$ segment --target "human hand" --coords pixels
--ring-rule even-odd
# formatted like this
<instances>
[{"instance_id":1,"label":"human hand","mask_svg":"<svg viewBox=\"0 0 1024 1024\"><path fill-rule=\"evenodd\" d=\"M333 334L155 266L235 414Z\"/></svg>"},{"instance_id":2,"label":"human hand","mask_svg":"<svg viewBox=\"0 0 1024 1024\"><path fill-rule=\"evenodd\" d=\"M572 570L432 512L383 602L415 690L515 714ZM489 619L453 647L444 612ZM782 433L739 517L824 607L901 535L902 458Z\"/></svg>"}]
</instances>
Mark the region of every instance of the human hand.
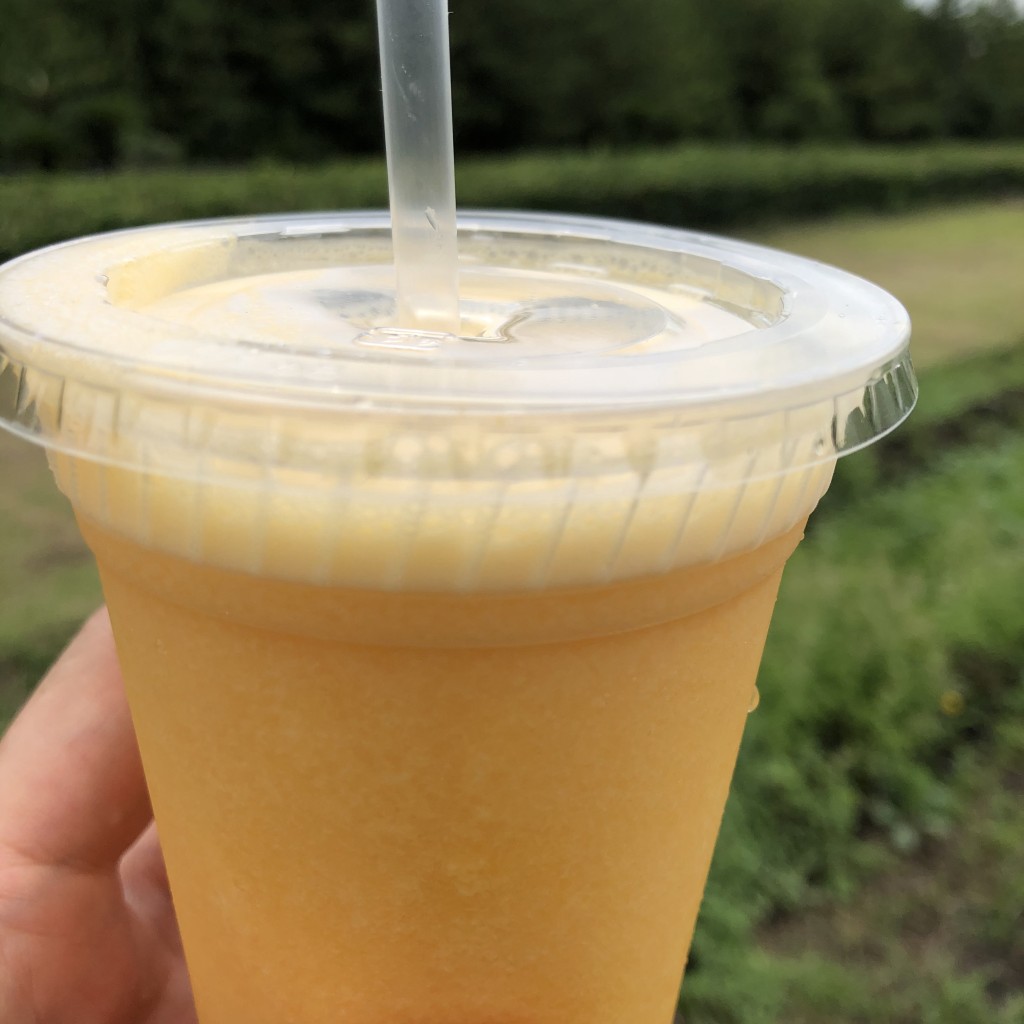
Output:
<instances>
[{"instance_id":1,"label":"human hand","mask_svg":"<svg viewBox=\"0 0 1024 1024\"><path fill-rule=\"evenodd\" d=\"M159 844L105 609L93 615L51 670L0 742L0 1020L5 1024L195 1024L196 1016Z\"/></svg>"}]
</instances>

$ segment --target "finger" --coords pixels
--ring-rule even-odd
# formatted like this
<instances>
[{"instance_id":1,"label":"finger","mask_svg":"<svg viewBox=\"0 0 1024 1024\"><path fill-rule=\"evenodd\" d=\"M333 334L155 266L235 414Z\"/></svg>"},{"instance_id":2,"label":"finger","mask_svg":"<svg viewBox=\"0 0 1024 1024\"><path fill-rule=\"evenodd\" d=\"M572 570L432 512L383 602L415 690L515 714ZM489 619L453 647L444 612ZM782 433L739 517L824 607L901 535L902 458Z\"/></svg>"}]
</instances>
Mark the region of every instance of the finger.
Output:
<instances>
[{"instance_id":1,"label":"finger","mask_svg":"<svg viewBox=\"0 0 1024 1024\"><path fill-rule=\"evenodd\" d=\"M127 889L153 891L169 899L169 883L155 822L151 820L148 825L125 854L121 863L121 872Z\"/></svg>"},{"instance_id":2,"label":"finger","mask_svg":"<svg viewBox=\"0 0 1024 1024\"><path fill-rule=\"evenodd\" d=\"M61 866L87 871L114 869L120 857L145 826L152 814L106 611L102 609L89 620L51 670L0 742L0 853L31 863Z\"/></svg>"},{"instance_id":3,"label":"finger","mask_svg":"<svg viewBox=\"0 0 1024 1024\"><path fill-rule=\"evenodd\" d=\"M121 879L126 899L143 920L147 920L156 930L167 948L173 952L181 953L181 942L173 907L167 874L155 822L151 821L124 856L121 863Z\"/></svg>"}]
</instances>

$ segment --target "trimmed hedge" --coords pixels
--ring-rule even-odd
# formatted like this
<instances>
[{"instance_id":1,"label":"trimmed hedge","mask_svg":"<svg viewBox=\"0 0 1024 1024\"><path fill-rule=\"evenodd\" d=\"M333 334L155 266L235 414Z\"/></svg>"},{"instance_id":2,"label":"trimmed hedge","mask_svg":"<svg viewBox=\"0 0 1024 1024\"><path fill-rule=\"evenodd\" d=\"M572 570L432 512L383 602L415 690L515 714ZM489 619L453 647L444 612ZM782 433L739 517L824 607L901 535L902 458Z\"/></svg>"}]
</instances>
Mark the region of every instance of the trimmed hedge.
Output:
<instances>
[{"instance_id":1,"label":"trimmed hedge","mask_svg":"<svg viewBox=\"0 0 1024 1024\"><path fill-rule=\"evenodd\" d=\"M461 206L552 210L629 218L702 229L738 229L767 221L815 217L850 211L897 211L921 204L1024 193L1024 145L943 145L892 148L812 147L803 148L690 146L659 150L550 154L467 160L459 163L459 198ZM356 160L311 167L288 167L263 163L246 168L113 173L105 175L38 174L0 178L0 257L4 258L64 238L143 223L216 216L299 210L380 207L388 201L383 161Z\"/></svg>"}]
</instances>

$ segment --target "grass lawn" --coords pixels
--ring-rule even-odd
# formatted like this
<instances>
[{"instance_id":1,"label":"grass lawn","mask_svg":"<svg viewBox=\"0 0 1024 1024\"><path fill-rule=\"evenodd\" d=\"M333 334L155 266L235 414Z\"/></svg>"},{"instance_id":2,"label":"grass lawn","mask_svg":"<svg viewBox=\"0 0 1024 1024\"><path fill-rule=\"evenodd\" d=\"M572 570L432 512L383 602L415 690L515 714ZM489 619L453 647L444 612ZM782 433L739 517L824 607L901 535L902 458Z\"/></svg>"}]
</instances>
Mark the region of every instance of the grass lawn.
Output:
<instances>
[{"instance_id":1,"label":"grass lawn","mask_svg":"<svg viewBox=\"0 0 1024 1024\"><path fill-rule=\"evenodd\" d=\"M916 364L921 368L960 358L983 349L1004 349L1024 338L1024 200L969 205L892 217L859 217L821 223L772 229L751 239L805 255L853 271L887 288L904 303L911 315L914 331L913 351Z\"/></svg>"}]
</instances>

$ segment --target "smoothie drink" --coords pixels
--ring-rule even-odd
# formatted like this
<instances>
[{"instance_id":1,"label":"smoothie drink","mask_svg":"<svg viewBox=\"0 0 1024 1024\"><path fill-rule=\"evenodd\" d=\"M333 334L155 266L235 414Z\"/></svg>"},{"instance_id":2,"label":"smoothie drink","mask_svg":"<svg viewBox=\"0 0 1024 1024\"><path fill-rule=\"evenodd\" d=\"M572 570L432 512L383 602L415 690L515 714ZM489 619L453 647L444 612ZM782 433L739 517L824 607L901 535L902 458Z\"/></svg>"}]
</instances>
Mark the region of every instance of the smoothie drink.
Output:
<instances>
[{"instance_id":1,"label":"smoothie drink","mask_svg":"<svg viewBox=\"0 0 1024 1024\"><path fill-rule=\"evenodd\" d=\"M20 399L16 429L40 438L101 567L202 1024L420 1024L666 1024L670 1020L783 567L841 454L893 428L915 401L903 310L876 288L823 267L745 246L634 225L565 218L470 216L461 229L463 338L392 330L386 223L354 215L189 225L108 236L47 251L0 270L0 346Z\"/></svg>"}]
</instances>

